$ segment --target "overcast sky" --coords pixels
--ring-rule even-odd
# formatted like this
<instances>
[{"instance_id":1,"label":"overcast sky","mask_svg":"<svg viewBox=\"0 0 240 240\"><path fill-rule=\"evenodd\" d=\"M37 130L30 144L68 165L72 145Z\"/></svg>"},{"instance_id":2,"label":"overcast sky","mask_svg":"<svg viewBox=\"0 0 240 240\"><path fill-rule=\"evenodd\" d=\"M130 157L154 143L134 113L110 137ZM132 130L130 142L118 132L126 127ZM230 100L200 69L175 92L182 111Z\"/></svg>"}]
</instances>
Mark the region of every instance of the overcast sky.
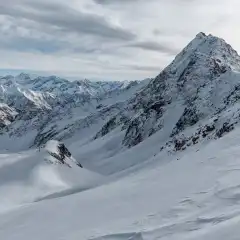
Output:
<instances>
[{"instance_id":1,"label":"overcast sky","mask_svg":"<svg viewBox=\"0 0 240 240\"><path fill-rule=\"evenodd\" d=\"M66 0L0 0L0 74L15 73L22 71L40 74L58 75L73 78L105 79L109 80L142 79L149 77L153 77L161 71L187 43L193 39L197 33L201 31L222 37L236 49L240 52L239 9L240 5L239 0Z\"/></svg>"}]
</instances>

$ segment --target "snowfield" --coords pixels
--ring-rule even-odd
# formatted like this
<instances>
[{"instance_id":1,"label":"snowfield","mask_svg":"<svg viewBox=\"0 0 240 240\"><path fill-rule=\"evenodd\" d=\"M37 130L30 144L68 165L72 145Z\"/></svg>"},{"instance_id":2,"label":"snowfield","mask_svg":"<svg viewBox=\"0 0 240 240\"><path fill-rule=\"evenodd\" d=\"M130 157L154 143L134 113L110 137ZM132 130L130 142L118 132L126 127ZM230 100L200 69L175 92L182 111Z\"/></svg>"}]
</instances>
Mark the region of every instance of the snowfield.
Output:
<instances>
[{"instance_id":1,"label":"snowfield","mask_svg":"<svg viewBox=\"0 0 240 240\"><path fill-rule=\"evenodd\" d=\"M0 195L1 197L0 212L3 212L13 207L20 205L37 201L43 198L49 198L55 195L65 195L74 192L80 192L97 185L105 179L100 175L81 168L75 165L71 165L71 169L67 166L49 164L46 160L47 155L42 149L40 153L38 150L31 150L31 151L9 154L0 154Z\"/></svg>"},{"instance_id":2,"label":"snowfield","mask_svg":"<svg viewBox=\"0 0 240 240\"><path fill-rule=\"evenodd\" d=\"M240 214L240 182L239 178L240 164L240 153L239 149L240 135L240 128L220 139L205 145L193 147L184 152L171 155L160 153L140 166L131 168L120 176L112 175L104 182L96 187L89 182L99 179L97 175L79 170L79 183L84 185L82 181L88 186L88 190L70 193L65 195L57 194L45 199L46 189L59 189L69 187L73 178L68 175L69 168L65 168L62 172L55 166L47 171L41 171L38 166L36 172L29 168L27 162L30 156L37 159L39 153L30 151L19 154L1 154L1 171L5 172L5 168L9 166L18 184L10 183L1 173L1 209L4 205L3 193L9 188L8 202L12 207L0 212L0 239L40 239L98 239L117 240L142 239L146 240L163 239L200 239L223 240L227 239L234 240L239 239L240 232L239 228ZM43 197L36 202L31 202L33 195ZM33 184L29 190L30 196L26 187L27 182ZM20 167L22 162L25 157L25 167ZM27 171L32 172L32 176L27 176ZM144 149L135 154L141 155ZM48 179L51 174L51 183ZM37 179L33 180L33 174ZM19 189L11 189L11 186Z\"/></svg>"}]
</instances>

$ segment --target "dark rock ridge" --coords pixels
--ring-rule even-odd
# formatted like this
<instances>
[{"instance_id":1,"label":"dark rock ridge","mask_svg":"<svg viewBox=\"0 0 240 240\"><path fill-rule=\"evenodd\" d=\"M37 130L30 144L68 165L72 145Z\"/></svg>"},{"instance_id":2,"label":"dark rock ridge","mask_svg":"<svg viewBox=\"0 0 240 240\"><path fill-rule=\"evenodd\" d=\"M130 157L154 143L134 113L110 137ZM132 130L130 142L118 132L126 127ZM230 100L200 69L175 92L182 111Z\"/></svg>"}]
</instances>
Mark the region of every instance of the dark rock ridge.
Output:
<instances>
[{"instance_id":1,"label":"dark rock ridge","mask_svg":"<svg viewBox=\"0 0 240 240\"><path fill-rule=\"evenodd\" d=\"M7 104L4 104L0 103L0 130L4 128L9 125L15 120L17 113L14 108L9 107Z\"/></svg>"},{"instance_id":2,"label":"dark rock ridge","mask_svg":"<svg viewBox=\"0 0 240 240\"><path fill-rule=\"evenodd\" d=\"M227 117L226 122L230 121L230 123L223 123L223 126L216 127L216 136L220 137L223 133L232 130L231 115L222 117L224 111L238 101L240 97L239 92L240 77L239 73L240 67L240 58L235 50L223 40L213 36L200 33L196 37L182 52L178 54L172 63L166 68L141 91L129 101L134 117L127 123L126 132L123 144L129 147L134 146L161 129L166 128L165 117L168 112L170 106L178 106L183 109L180 117L177 121L169 137L174 137L188 128L198 124L205 119L217 116L221 119ZM181 144L176 145L181 146Z\"/></svg>"},{"instance_id":3,"label":"dark rock ridge","mask_svg":"<svg viewBox=\"0 0 240 240\"><path fill-rule=\"evenodd\" d=\"M65 145L64 143L53 140L51 140L46 144L45 148L48 154L52 156L52 157L57 160L53 162L51 159L50 162L55 163L66 165L69 167L71 167L67 160L68 159L70 158L72 162L73 162L78 166L82 168L82 166L79 162L72 158L72 155Z\"/></svg>"}]
</instances>

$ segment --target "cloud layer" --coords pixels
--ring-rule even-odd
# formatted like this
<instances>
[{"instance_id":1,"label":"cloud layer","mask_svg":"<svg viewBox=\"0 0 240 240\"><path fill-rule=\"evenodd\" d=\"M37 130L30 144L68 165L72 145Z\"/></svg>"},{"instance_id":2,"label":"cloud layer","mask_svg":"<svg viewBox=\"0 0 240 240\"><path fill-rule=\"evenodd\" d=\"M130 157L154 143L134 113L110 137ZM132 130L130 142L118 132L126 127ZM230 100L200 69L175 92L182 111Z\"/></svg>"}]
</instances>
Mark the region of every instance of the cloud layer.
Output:
<instances>
[{"instance_id":1,"label":"cloud layer","mask_svg":"<svg viewBox=\"0 0 240 240\"><path fill-rule=\"evenodd\" d=\"M198 1L194 0L174 0L170 1L158 0L83 0L79 1L75 0L64 1L60 0L49 1L45 0L0 0L0 55L0 69L9 69L8 72L24 69L30 72L43 72L79 78L85 77L95 79L141 79L154 76L172 60L175 56L198 32L202 31L223 37L238 51L240 36L237 32L239 0L232 0L231 6L227 0Z\"/></svg>"}]
</instances>

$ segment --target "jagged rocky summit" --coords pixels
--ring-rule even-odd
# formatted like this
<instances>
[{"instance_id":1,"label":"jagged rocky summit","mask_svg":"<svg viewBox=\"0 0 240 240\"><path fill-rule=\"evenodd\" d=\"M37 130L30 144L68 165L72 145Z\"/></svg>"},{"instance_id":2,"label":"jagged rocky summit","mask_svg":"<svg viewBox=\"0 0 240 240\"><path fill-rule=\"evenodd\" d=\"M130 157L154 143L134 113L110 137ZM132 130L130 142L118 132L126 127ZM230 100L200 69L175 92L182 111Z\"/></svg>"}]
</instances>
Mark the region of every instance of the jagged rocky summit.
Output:
<instances>
[{"instance_id":1,"label":"jagged rocky summit","mask_svg":"<svg viewBox=\"0 0 240 240\"><path fill-rule=\"evenodd\" d=\"M100 135L101 136L120 125L125 132L123 144L129 147L133 147L159 131L167 132L167 146L171 141L177 150L185 148L185 144L180 148L177 142L179 138L183 138L185 143L189 145L195 144L202 139L208 136L212 138L216 137L220 137L225 133L230 131L239 121L239 105L238 100L240 96L240 77L239 73L240 69L240 58L236 51L228 44L224 40L211 35L206 35L203 33L199 33L194 40L189 43L176 57L171 64L167 67L141 91L139 92L128 101L127 108L111 118L104 126ZM185 136L184 131L189 129L194 126L189 136Z\"/></svg>"}]
</instances>

